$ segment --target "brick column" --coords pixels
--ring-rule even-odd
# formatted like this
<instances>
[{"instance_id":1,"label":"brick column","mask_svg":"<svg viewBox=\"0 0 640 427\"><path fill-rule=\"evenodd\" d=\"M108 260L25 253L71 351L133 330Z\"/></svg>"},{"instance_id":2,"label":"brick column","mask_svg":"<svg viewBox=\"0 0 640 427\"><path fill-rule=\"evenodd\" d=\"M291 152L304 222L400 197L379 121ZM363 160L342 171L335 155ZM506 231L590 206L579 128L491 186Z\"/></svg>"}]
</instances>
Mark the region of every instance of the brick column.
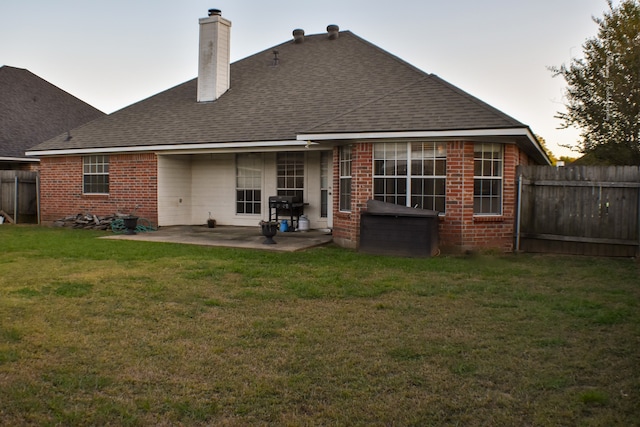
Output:
<instances>
[{"instance_id":1,"label":"brick column","mask_svg":"<svg viewBox=\"0 0 640 427\"><path fill-rule=\"evenodd\" d=\"M473 143L466 143L462 141L449 141L447 145L446 199L445 204L445 216L440 221L439 227L440 247L446 250L450 248L460 249L465 247L468 238L469 228L473 221Z\"/></svg>"},{"instance_id":2,"label":"brick column","mask_svg":"<svg viewBox=\"0 0 640 427\"><path fill-rule=\"evenodd\" d=\"M339 207L339 148L334 148L333 159L333 240L340 246L357 249L359 241L360 213L366 208L366 201L373 198L373 143L357 143L352 145L352 203L350 212L340 212Z\"/></svg>"}]
</instances>

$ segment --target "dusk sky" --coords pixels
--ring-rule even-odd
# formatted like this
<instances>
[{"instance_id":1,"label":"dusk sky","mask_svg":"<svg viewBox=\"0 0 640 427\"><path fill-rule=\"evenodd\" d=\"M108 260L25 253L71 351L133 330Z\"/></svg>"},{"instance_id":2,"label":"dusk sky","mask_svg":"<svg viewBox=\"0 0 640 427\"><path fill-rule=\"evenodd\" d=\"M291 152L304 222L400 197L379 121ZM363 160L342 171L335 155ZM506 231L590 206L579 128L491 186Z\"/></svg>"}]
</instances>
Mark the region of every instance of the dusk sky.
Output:
<instances>
[{"instance_id":1,"label":"dusk sky","mask_svg":"<svg viewBox=\"0 0 640 427\"><path fill-rule=\"evenodd\" d=\"M0 0L0 64L26 69L106 113L112 112L196 77L198 56L198 19L206 16L209 8L221 9L224 17L232 21L231 46L232 62L291 39L292 29L301 28L308 34L324 33L328 24L338 24L341 30L349 30L428 73L433 73L531 127L534 133L544 138L553 154L579 156L558 145L576 143L579 130L557 130L561 122L553 116L563 109L565 82L559 77L553 78L547 67L568 63L572 57L581 57L584 40L598 34L592 16L601 17L608 8L605 0L485 0L431 1L325 0L321 1L265 0L113 0L102 2L91 0Z\"/></svg>"}]
</instances>

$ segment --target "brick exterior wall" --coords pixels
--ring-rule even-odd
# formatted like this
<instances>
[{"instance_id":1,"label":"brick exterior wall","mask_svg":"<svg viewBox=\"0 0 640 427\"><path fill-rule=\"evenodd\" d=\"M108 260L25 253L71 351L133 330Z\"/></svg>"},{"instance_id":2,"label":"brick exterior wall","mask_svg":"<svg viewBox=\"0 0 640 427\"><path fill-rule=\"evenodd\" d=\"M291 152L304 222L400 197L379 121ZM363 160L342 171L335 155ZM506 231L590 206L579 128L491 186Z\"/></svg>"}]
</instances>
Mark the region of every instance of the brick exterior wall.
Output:
<instances>
[{"instance_id":1,"label":"brick exterior wall","mask_svg":"<svg viewBox=\"0 0 640 427\"><path fill-rule=\"evenodd\" d=\"M110 185L108 195L99 195L83 194L83 156L55 157L46 157L41 159L40 178L41 192L41 216L44 223L80 213L91 213L97 215L109 215L117 212L130 213L137 205L136 214L148 219L156 225L158 220L157 203L157 158L155 154L118 154L109 156Z\"/></svg>"},{"instance_id":2,"label":"brick exterior wall","mask_svg":"<svg viewBox=\"0 0 640 427\"><path fill-rule=\"evenodd\" d=\"M473 142L451 141L447 145L446 208L446 214L439 220L439 230L440 246L443 250L457 252L469 250L480 250L490 249L508 252L513 250L514 240L517 189L516 178L516 165L528 163L528 157L514 144L504 145L503 184L503 211L501 216L474 216L473 210L474 206L473 194L474 186L474 146ZM352 146L352 212L339 212L339 148L334 149L334 162L333 203L334 209L333 230L334 241L341 246L352 248L358 248L360 214L366 207L366 202L373 197L373 179L372 175L373 155L373 143L359 143Z\"/></svg>"}]
</instances>

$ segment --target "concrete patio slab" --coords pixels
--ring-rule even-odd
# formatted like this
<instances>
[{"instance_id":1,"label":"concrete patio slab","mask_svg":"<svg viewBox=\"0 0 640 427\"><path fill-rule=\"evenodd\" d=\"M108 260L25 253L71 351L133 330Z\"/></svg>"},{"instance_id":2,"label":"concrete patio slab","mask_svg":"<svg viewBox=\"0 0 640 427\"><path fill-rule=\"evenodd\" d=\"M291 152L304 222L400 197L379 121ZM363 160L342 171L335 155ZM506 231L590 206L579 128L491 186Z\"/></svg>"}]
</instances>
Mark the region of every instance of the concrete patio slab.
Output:
<instances>
[{"instance_id":1,"label":"concrete patio slab","mask_svg":"<svg viewBox=\"0 0 640 427\"><path fill-rule=\"evenodd\" d=\"M261 233L260 227L217 226L211 229L206 226L170 226L162 228L154 232L139 233L135 235L116 234L104 237L106 239L115 239L190 244L195 245L258 249L264 250L288 252L298 251L326 244L332 241L332 234L328 231L316 230L289 232L278 232L274 238L275 244L264 244L265 238Z\"/></svg>"}]
</instances>

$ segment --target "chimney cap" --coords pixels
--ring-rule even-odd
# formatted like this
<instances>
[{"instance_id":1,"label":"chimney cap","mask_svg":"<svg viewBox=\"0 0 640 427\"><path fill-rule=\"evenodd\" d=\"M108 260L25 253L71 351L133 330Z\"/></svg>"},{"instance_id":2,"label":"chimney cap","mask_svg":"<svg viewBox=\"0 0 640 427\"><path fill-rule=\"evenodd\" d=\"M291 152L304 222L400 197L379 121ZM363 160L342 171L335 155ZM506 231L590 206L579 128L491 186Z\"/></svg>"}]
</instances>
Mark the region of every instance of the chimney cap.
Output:
<instances>
[{"instance_id":1,"label":"chimney cap","mask_svg":"<svg viewBox=\"0 0 640 427\"><path fill-rule=\"evenodd\" d=\"M222 10L213 8L208 10L208 16L221 16L221 11Z\"/></svg>"}]
</instances>

